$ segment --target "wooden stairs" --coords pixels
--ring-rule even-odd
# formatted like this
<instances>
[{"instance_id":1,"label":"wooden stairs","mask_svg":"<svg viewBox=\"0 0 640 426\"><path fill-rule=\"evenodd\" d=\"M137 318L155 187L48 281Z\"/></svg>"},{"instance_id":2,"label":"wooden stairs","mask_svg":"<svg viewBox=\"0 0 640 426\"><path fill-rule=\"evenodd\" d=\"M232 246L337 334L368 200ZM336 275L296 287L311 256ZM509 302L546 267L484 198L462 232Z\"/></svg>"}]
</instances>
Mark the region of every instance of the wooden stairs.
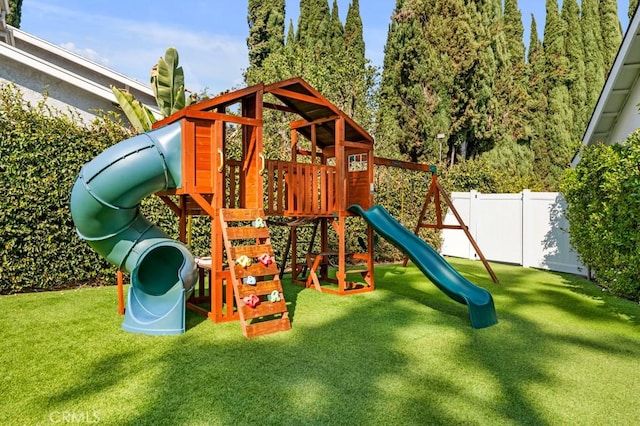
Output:
<instances>
[{"instance_id":1,"label":"wooden stairs","mask_svg":"<svg viewBox=\"0 0 640 426\"><path fill-rule=\"evenodd\" d=\"M291 326L286 304L282 289L277 263L273 261L267 264L262 263L258 258L265 255L272 259L274 254L264 212L260 209L220 209L220 218L222 231L238 312L243 333L248 338L289 330ZM251 282L255 279L255 284L246 284L243 280ZM250 264L243 264L247 259ZM250 306L257 301L257 305Z\"/></svg>"}]
</instances>

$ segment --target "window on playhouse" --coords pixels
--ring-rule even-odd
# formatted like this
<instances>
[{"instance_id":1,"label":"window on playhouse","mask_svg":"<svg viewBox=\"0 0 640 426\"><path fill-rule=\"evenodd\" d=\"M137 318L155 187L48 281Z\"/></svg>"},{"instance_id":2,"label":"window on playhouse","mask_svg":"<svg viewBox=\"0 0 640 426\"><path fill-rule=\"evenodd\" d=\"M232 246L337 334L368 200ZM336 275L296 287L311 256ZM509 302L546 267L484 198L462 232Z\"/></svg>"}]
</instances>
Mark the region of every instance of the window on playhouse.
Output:
<instances>
[{"instance_id":1,"label":"window on playhouse","mask_svg":"<svg viewBox=\"0 0 640 426\"><path fill-rule=\"evenodd\" d=\"M362 153L360 154L352 154L348 156L348 172L364 171L368 170L368 153Z\"/></svg>"}]
</instances>

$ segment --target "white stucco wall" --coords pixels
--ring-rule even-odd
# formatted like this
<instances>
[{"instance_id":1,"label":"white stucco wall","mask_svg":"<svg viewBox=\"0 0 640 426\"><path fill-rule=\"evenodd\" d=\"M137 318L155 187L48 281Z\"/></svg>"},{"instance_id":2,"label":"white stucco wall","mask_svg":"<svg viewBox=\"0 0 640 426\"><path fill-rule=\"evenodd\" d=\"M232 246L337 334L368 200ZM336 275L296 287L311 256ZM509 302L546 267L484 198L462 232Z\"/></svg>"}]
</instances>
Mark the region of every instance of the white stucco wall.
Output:
<instances>
[{"instance_id":1,"label":"white stucco wall","mask_svg":"<svg viewBox=\"0 0 640 426\"><path fill-rule=\"evenodd\" d=\"M616 122L613 127L609 137L606 143L610 145L626 140L630 134L640 127L640 113L637 105L640 103L640 85L636 79L636 83L632 89L628 99L623 109L619 114Z\"/></svg>"},{"instance_id":2,"label":"white stucco wall","mask_svg":"<svg viewBox=\"0 0 640 426\"><path fill-rule=\"evenodd\" d=\"M37 103L43 99L43 93L48 93L47 104L66 113L70 110L75 109L84 122L89 123L96 117L97 110L110 111L118 111L117 107L111 102L97 96L90 96L84 91L66 82L51 76L23 66L17 62L0 60L0 84L12 82L19 86L26 100Z\"/></svg>"},{"instance_id":3,"label":"white stucco wall","mask_svg":"<svg viewBox=\"0 0 640 426\"><path fill-rule=\"evenodd\" d=\"M66 50L17 29L12 29L16 43L11 45L0 42L0 84L10 82L15 83L21 90L26 100L37 103L43 99L43 94L47 93L47 104L65 113L72 111L86 123L90 123L101 111L119 113L123 118L123 122L128 123L125 117L121 114L114 95L111 91L110 86L126 89L156 114L155 98L150 87Z\"/></svg>"}]
</instances>

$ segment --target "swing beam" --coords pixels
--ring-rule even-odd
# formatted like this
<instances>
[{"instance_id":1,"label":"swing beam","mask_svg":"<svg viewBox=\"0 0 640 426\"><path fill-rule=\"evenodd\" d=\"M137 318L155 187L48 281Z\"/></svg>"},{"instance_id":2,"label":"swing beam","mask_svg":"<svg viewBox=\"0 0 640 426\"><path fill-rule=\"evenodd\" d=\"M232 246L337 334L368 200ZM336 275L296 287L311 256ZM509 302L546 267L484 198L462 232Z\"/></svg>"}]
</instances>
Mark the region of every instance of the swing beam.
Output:
<instances>
[{"instance_id":1,"label":"swing beam","mask_svg":"<svg viewBox=\"0 0 640 426\"><path fill-rule=\"evenodd\" d=\"M424 228L431 229L461 229L464 233L481 260L485 268L495 284L500 282L463 220L458 212L449 196L438 181L438 175L436 166L389 159L378 157L374 157L374 161L375 165L400 168L406 170L418 171L431 173L431 183L415 228L414 234L419 236L420 230ZM459 225L444 225L441 202L444 201L455 217ZM436 223L428 223L424 221L426 217L432 200L435 208ZM409 259L406 256L403 261L403 266L406 267Z\"/></svg>"}]
</instances>

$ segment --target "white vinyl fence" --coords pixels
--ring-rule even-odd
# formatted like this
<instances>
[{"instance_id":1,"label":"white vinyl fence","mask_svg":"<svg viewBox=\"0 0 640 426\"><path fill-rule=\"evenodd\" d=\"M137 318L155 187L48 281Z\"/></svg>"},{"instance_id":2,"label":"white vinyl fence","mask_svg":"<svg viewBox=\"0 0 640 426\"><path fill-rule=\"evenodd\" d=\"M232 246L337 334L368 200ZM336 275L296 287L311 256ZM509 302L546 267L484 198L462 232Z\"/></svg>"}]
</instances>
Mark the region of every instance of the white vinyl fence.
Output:
<instances>
[{"instance_id":1,"label":"white vinyl fence","mask_svg":"<svg viewBox=\"0 0 640 426\"><path fill-rule=\"evenodd\" d=\"M564 215L566 203L561 193L535 192L525 190L518 194L484 194L474 191L466 193L456 192L451 194L452 201L484 255L488 260L581 275L586 275L587 269L578 259L577 253L569 245L568 223ZM443 255L473 259L479 258L462 230L442 230L443 243L441 251ZM454 216L449 210L444 219L444 224L458 224Z\"/></svg>"}]
</instances>

